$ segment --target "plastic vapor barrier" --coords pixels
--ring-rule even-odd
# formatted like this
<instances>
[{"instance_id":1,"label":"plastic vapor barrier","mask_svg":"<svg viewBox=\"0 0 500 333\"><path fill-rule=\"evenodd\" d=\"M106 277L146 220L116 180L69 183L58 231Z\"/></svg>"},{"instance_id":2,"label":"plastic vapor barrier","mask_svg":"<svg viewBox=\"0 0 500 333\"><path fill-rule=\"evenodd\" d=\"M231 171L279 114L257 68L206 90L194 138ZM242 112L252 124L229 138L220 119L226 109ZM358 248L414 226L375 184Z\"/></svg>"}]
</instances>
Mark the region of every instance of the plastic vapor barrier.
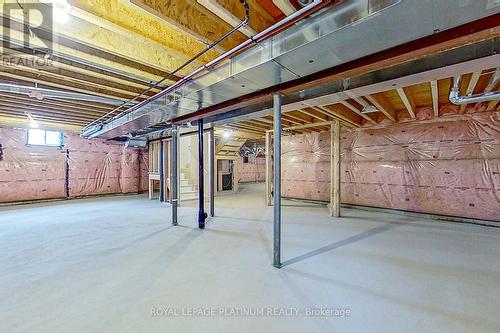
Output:
<instances>
[{"instance_id":1,"label":"plastic vapor barrier","mask_svg":"<svg viewBox=\"0 0 500 333\"><path fill-rule=\"evenodd\" d=\"M261 182L265 181L265 156L257 156L250 154L248 157L248 163L243 163L243 158L239 158L237 161L239 180L240 183L253 182Z\"/></svg>"},{"instance_id":2,"label":"plastic vapor barrier","mask_svg":"<svg viewBox=\"0 0 500 333\"><path fill-rule=\"evenodd\" d=\"M452 216L500 221L500 113L485 112L467 116L445 116L434 120L416 121L395 124L378 128L363 128L342 131L341 140L341 199L343 203ZM283 196L304 199L329 201L330 175L330 134L326 132L283 137Z\"/></svg>"},{"instance_id":3,"label":"plastic vapor barrier","mask_svg":"<svg viewBox=\"0 0 500 333\"><path fill-rule=\"evenodd\" d=\"M147 158L147 150L125 149L123 144L110 143L100 139L92 140L81 139L77 134L64 134L64 147L27 146L27 130L0 128L0 144L2 145L3 155L0 161L0 202L8 202L105 194L120 193L135 193L147 190L148 167Z\"/></svg>"}]
</instances>

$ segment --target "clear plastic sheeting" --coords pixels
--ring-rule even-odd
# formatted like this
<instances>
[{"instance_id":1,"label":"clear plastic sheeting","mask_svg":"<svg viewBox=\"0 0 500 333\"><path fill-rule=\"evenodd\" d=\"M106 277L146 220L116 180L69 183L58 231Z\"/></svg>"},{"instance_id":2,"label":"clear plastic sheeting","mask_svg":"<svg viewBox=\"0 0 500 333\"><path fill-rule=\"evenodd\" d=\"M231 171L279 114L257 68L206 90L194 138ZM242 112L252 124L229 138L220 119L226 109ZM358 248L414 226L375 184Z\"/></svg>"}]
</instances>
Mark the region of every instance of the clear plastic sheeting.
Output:
<instances>
[{"instance_id":1,"label":"clear plastic sheeting","mask_svg":"<svg viewBox=\"0 0 500 333\"><path fill-rule=\"evenodd\" d=\"M239 158L236 162L237 163L239 180L240 183L257 182L261 182L265 181L265 156L256 156L249 154L248 157L248 163L243 163L243 158Z\"/></svg>"},{"instance_id":2,"label":"clear plastic sheeting","mask_svg":"<svg viewBox=\"0 0 500 333\"><path fill-rule=\"evenodd\" d=\"M121 193L136 193L147 189L148 168L147 153L142 150L125 149L123 144L110 143L103 140L88 140L80 138L77 134L64 134L64 147L27 146L27 130L0 128L0 143L3 149L3 158L0 162L0 202L8 202L67 197L67 184L70 197L104 194Z\"/></svg>"},{"instance_id":3,"label":"clear plastic sheeting","mask_svg":"<svg viewBox=\"0 0 500 333\"><path fill-rule=\"evenodd\" d=\"M323 201L330 201L330 135L327 131L320 133L312 133L300 135L287 136L282 138L282 196L287 197Z\"/></svg>"},{"instance_id":4,"label":"clear plastic sheeting","mask_svg":"<svg viewBox=\"0 0 500 333\"><path fill-rule=\"evenodd\" d=\"M27 146L27 131L23 130L0 128L0 144L2 145L3 157L0 161L0 202L6 202L38 199L59 198L65 197L66 193L65 181L66 167L66 151L54 147L34 146Z\"/></svg>"},{"instance_id":5,"label":"clear plastic sheeting","mask_svg":"<svg viewBox=\"0 0 500 333\"><path fill-rule=\"evenodd\" d=\"M378 128L363 128L341 132L341 199L343 203L443 215L500 221L500 113L487 112L461 116L445 116L434 120L400 123ZM283 138L284 149L283 158L283 196L296 198L329 201L330 133L313 133Z\"/></svg>"}]
</instances>

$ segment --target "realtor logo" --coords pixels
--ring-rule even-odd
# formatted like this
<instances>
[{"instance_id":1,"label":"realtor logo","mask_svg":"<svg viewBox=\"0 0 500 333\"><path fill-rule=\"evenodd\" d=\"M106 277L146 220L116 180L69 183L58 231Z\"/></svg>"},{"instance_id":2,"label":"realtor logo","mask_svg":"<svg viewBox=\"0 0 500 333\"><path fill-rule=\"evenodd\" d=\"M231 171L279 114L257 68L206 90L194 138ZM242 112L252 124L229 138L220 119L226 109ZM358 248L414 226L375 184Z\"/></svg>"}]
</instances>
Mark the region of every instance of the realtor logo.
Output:
<instances>
[{"instance_id":1,"label":"realtor logo","mask_svg":"<svg viewBox=\"0 0 500 333\"><path fill-rule=\"evenodd\" d=\"M55 11L57 12L60 3L56 0L56 2L20 1L8 1L2 5L0 32L0 37L2 41L2 50L5 54L7 50L29 50L40 51L46 53L51 53L53 44L53 20Z\"/></svg>"}]
</instances>

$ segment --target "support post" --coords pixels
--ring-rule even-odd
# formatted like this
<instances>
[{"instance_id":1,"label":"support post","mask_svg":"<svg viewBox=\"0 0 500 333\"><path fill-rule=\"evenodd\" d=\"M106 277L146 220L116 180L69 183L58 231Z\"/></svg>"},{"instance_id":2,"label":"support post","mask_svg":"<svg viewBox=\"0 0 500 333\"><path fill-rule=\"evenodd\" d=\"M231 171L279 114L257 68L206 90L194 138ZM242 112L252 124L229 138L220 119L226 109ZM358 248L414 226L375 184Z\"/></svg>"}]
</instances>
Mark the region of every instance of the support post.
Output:
<instances>
[{"instance_id":1,"label":"support post","mask_svg":"<svg viewBox=\"0 0 500 333\"><path fill-rule=\"evenodd\" d=\"M330 127L331 141L331 180L330 187L331 191L330 200L330 215L333 217L340 217L340 122L337 120L332 123Z\"/></svg>"},{"instance_id":2,"label":"support post","mask_svg":"<svg viewBox=\"0 0 500 333\"><path fill-rule=\"evenodd\" d=\"M272 174L272 165L271 142L271 137L272 133L273 132L270 131L266 132L265 143L266 165L265 163L266 168L265 173L265 186L266 190L265 195L265 203L267 206L271 206L272 194L271 195L272 188L272 184L271 180Z\"/></svg>"},{"instance_id":3,"label":"support post","mask_svg":"<svg viewBox=\"0 0 500 333\"><path fill-rule=\"evenodd\" d=\"M198 156L199 172L198 176L199 204L198 221L198 225L200 229L205 229L205 221L207 217L207 213L204 210L204 154L203 150L204 146L203 134L203 118L198 121Z\"/></svg>"},{"instance_id":4,"label":"support post","mask_svg":"<svg viewBox=\"0 0 500 333\"><path fill-rule=\"evenodd\" d=\"M210 159L209 157L210 163L209 170L210 178L210 217L214 217L215 215L214 189L215 183L214 179L215 177L215 137L214 128L211 128L209 135L210 135L210 142L209 146L210 150Z\"/></svg>"},{"instance_id":5,"label":"support post","mask_svg":"<svg viewBox=\"0 0 500 333\"><path fill-rule=\"evenodd\" d=\"M171 193L172 201L171 199L172 211L172 224L177 227L178 223L177 219L178 199L178 140L178 129L177 125L173 125L172 129L171 152L171 184L172 190L171 188Z\"/></svg>"},{"instance_id":6,"label":"support post","mask_svg":"<svg viewBox=\"0 0 500 333\"><path fill-rule=\"evenodd\" d=\"M273 192L274 196L274 216L273 259L273 266L277 268L281 268L281 135L282 131L281 112L281 95L277 94L273 94L274 116L274 164L273 177L274 188Z\"/></svg>"},{"instance_id":7,"label":"support post","mask_svg":"<svg viewBox=\"0 0 500 333\"><path fill-rule=\"evenodd\" d=\"M159 174L159 180L160 184L159 193L159 200L160 202L164 202L165 193L165 189L164 184L165 186L164 177L164 143L161 139L159 142L159 153L158 162L159 166L158 170Z\"/></svg>"}]
</instances>

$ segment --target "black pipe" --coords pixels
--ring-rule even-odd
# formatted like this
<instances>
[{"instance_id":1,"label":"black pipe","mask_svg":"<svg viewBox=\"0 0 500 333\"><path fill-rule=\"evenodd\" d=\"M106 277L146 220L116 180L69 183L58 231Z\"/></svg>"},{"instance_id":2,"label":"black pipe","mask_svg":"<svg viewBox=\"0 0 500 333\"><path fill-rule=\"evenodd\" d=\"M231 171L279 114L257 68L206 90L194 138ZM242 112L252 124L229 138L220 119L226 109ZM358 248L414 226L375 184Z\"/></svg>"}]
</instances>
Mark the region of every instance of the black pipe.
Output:
<instances>
[{"instance_id":1,"label":"black pipe","mask_svg":"<svg viewBox=\"0 0 500 333\"><path fill-rule=\"evenodd\" d=\"M203 129L203 121L202 119L198 121L198 146L199 172L198 179L199 201L198 225L200 229L205 229L205 221L207 217L207 213L204 210L204 154L203 150L204 146L203 137L204 132Z\"/></svg>"}]
</instances>

